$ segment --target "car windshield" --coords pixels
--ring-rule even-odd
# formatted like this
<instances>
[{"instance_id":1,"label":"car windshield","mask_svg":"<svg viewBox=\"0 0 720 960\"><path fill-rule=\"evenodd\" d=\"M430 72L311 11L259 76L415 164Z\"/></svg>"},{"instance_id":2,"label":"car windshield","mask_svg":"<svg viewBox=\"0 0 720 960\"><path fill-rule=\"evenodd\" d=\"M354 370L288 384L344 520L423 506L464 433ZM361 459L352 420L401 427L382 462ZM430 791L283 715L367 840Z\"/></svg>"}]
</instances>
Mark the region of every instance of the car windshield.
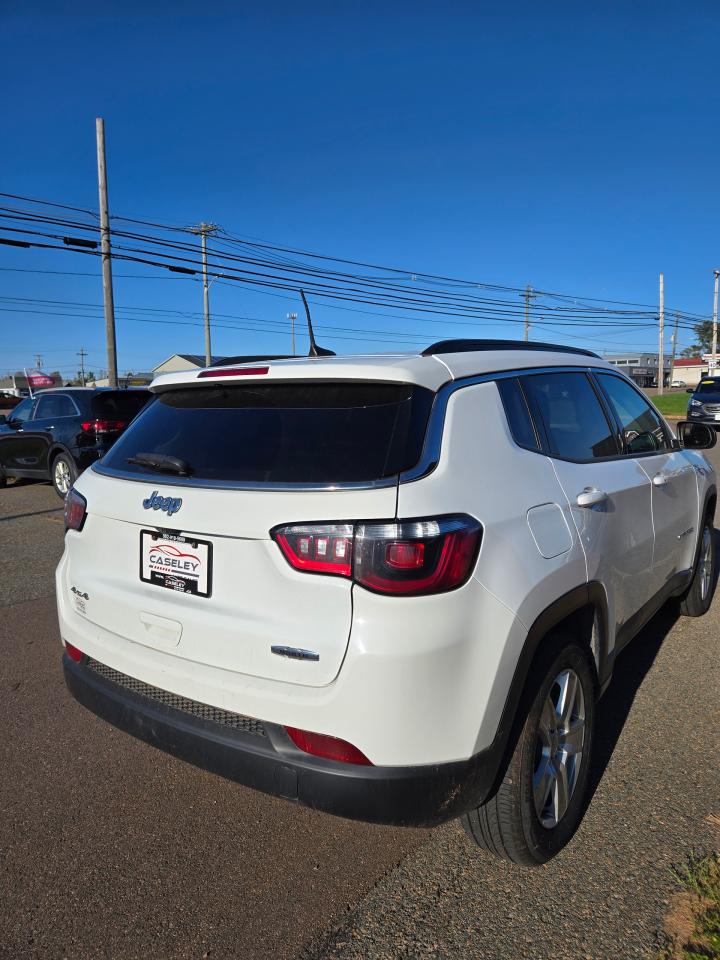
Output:
<instances>
[{"instance_id":1,"label":"car windshield","mask_svg":"<svg viewBox=\"0 0 720 960\"><path fill-rule=\"evenodd\" d=\"M217 481L331 483L372 481L398 474L418 462L434 392L407 383L307 383L219 385L174 389L160 394L142 413L104 459L105 466L146 476L159 468L150 462L154 454L184 462L193 478Z\"/></svg>"},{"instance_id":2,"label":"car windshield","mask_svg":"<svg viewBox=\"0 0 720 960\"><path fill-rule=\"evenodd\" d=\"M720 378L716 379L706 379L701 381L698 385L695 390L696 393L720 393Z\"/></svg>"}]
</instances>

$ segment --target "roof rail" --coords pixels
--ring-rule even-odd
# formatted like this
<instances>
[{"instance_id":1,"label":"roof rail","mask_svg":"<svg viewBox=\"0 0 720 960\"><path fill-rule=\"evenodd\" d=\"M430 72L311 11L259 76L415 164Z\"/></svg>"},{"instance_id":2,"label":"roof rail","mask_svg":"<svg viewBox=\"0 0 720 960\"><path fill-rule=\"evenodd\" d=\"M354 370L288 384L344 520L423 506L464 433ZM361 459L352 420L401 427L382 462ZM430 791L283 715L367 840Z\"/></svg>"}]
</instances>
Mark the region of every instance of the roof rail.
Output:
<instances>
[{"instance_id":1,"label":"roof rail","mask_svg":"<svg viewBox=\"0 0 720 960\"><path fill-rule=\"evenodd\" d=\"M441 354L465 352L509 350L557 352L582 355L594 358L600 359L599 355L586 349L563 345L533 341L521 341L497 339L451 339L436 342L423 350L421 356L429 356L435 354Z\"/></svg>"}]
</instances>

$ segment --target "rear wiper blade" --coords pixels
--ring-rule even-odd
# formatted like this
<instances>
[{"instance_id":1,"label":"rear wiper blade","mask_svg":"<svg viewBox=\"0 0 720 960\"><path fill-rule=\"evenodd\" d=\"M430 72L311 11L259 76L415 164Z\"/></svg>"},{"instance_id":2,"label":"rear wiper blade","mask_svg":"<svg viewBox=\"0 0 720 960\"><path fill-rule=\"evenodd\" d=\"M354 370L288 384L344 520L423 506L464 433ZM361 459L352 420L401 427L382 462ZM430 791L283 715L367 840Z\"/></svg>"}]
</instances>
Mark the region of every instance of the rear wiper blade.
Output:
<instances>
[{"instance_id":1,"label":"rear wiper blade","mask_svg":"<svg viewBox=\"0 0 720 960\"><path fill-rule=\"evenodd\" d=\"M152 468L177 474L181 476L189 476L192 471L190 465L184 460L174 456L157 453L138 452L135 456L128 458L126 462Z\"/></svg>"}]
</instances>

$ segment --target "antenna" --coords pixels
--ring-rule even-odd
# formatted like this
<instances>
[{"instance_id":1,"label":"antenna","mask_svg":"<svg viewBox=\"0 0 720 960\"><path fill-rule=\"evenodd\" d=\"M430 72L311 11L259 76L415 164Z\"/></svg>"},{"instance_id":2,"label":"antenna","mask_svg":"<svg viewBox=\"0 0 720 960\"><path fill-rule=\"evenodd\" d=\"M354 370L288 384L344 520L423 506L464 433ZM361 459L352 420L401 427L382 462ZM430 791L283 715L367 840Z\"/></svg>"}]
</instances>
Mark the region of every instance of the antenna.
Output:
<instances>
[{"instance_id":1,"label":"antenna","mask_svg":"<svg viewBox=\"0 0 720 960\"><path fill-rule=\"evenodd\" d=\"M324 356L335 356L336 354L332 351L318 346L315 340L314 335L309 307L303 290L301 288L300 293L305 309L307 320L310 345L309 356L315 357Z\"/></svg>"}]
</instances>

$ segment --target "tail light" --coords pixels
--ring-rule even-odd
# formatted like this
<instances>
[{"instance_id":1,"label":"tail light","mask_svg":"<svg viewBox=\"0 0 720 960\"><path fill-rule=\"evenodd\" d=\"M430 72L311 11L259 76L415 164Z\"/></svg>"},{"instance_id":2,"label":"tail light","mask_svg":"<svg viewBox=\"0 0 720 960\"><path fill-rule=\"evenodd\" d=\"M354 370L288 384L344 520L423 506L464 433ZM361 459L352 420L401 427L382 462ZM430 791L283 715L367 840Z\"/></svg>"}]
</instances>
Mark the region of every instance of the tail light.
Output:
<instances>
[{"instance_id":1,"label":"tail light","mask_svg":"<svg viewBox=\"0 0 720 960\"><path fill-rule=\"evenodd\" d=\"M82 658L83 654L78 648L71 644L65 641L65 650L68 655L72 660L76 662L80 662Z\"/></svg>"},{"instance_id":2,"label":"tail light","mask_svg":"<svg viewBox=\"0 0 720 960\"><path fill-rule=\"evenodd\" d=\"M309 754L327 759L360 765L372 765L370 760L356 747L344 740L327 735L319 734L292 727L285 727L287 733L298 748Z\"/></svg>"},{"instance_id":3,"label":"tail light","mask_svg":"<svg viewBox=\"0 0 720 960\"><path fill-rule=\"evenodd\" d=\"M97 420L82 422L81 424L82 430L87 433L98 435L110 433L115 433L125 429L127 425L128 421L109 419L95 419Z\"/></svg>"},{"instance_id":4,"label":"tail light","mask_svg":"<svg viewBox=\"0 0 720 960\"><path fill-rule=\"evenodd\" d=\"M478 521L466 515L452 515L435 518L386 522L370 522L290 525L274 528L271 533L291 566L300 571L334 575L346 577L374 592L393 595L423 595L444 592L458 588L465 583L471 574L478 552L482 530Z\"/></svg>"},{"instance_id":5,"label":"tail light","mask_svg":"<svg viewBox=\"0 0 720 960\"><path fill-rule=\"evenodd\" d=\"M72 487L66 496L64 504L64 513L65 529L80 531L84 524L86 516L86 508L87 504L85 498L81 495Z\"/></svg>"}]
</instances>

